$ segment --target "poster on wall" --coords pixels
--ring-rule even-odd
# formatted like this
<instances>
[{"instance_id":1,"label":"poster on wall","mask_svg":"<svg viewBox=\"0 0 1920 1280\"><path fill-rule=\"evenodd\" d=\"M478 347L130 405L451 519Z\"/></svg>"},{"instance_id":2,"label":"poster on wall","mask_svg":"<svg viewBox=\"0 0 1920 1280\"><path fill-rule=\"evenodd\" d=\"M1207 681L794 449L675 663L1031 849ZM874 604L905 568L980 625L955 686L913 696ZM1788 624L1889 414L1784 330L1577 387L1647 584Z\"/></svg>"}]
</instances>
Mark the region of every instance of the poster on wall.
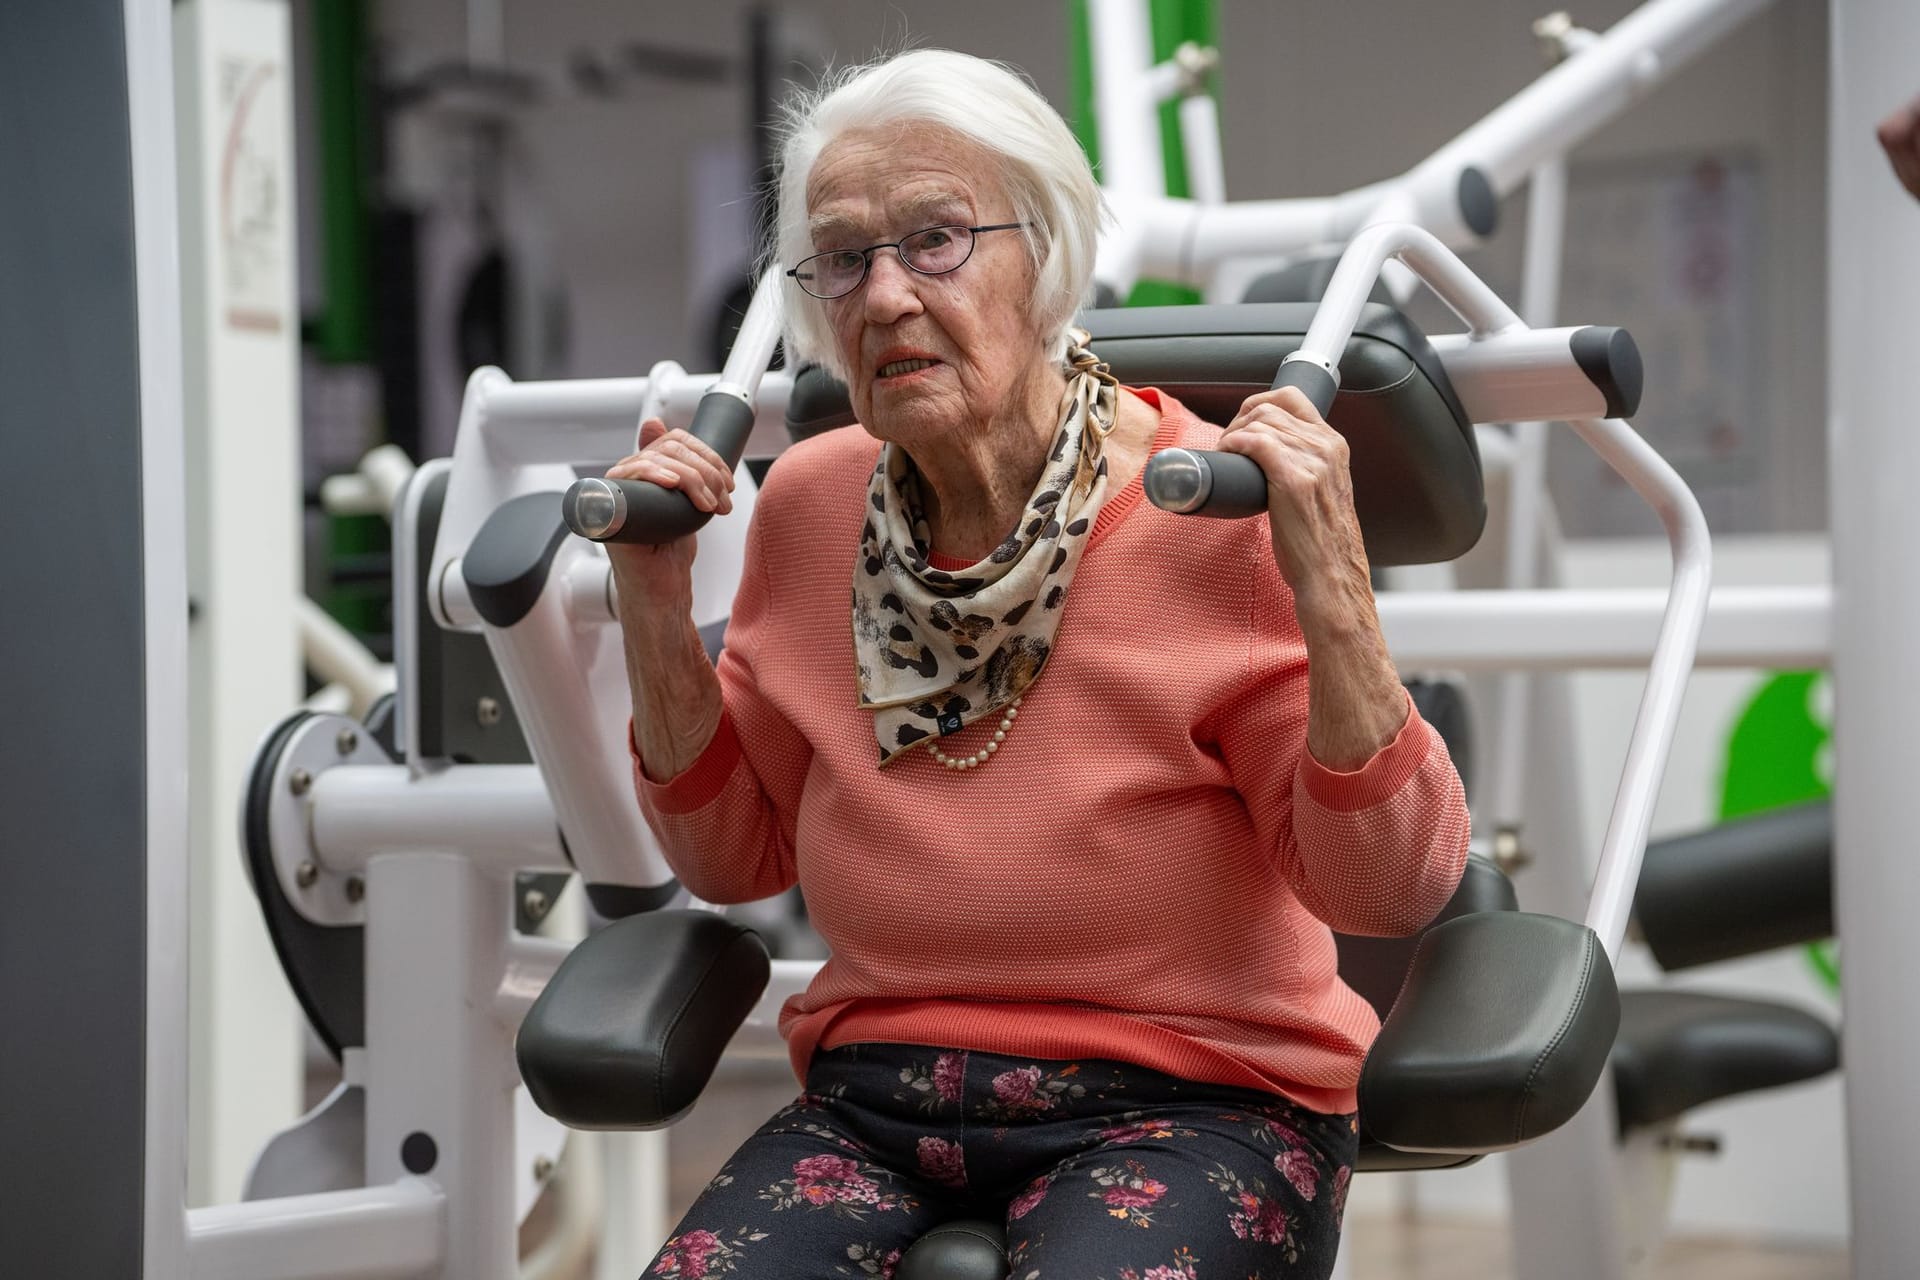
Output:
<instances>
[{"instance_id":1,"label":"poster on wall","mask_svg":"<svg viewBox=\"0 0 1920 1280\"><path fill-rule=\"evenodd\" d=\"M222 273L222 316L230 329L277 334L285 327L291 271L286 255L290 209L286 181L287 128L284 87L273 84L283 71L277 59L241 54L223 54L217 64L217 94L220 152L213 158L218 165L218 227Z\"/></svg>"},{"instance_id":2,"label":"poster on wall","mask_svg":"<svg viewBox=\"0 0 1920 1280\"><path fill-rule=\"evenodd\" d=\"M1756 158L1739 152L1698 156L1585 164L1571 173L1561 315L1594 318L1629 327L1642 353L1646 372L1642 411L1633 425L1676 467L1698 496L1711 527L1718 533L1763 532L1772 526L1769 440L1773 437L1764 356L1764 176ZM1555 436L1549 452L1549 482L1567 534L1578 537L1651 535L1660 530L1645 505L1590 449L1568 436Z\"/></svg>"}]
</instances>

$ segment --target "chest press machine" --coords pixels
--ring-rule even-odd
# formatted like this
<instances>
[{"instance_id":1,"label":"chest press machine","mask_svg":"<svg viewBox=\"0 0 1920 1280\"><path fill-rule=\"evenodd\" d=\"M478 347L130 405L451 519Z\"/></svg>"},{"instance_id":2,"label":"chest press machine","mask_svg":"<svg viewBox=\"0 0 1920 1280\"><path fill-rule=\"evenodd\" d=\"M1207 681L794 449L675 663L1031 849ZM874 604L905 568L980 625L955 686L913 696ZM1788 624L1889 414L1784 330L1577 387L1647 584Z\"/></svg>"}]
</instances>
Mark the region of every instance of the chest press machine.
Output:
<instances>
[{"instance_id":1,"label":"chest press machine","mask_svg":"<svg viewBox=\"0 0 1920 1280\"><path fill-rule=\"evenodd\" d=\"M281 963L313 1023L364 1093L364 1186L273 1201L223 1224L228 1253L254 1277L439 1276L502 1280L515 1274L514 1091L518 1077L546 1112L578 1129L658 1128L689 1110L724 1052L776 1055L778 1006L812 977L814 962L770 961L754 934L710 911L670 908L679 891L630 794L624 670L606 555L561 520L600 538L664 541L704 522L677 493L574 477L629 452L641 416L689 426L731 460L852 419L843 392L817 373L764 372L778 328L779 291L762 287L718 380L658 364L646 378L515 384L495 369L473 375L453 459L423 466L398 505L395 559L397 714L385 738L341 716L297 715L268 736L251 773L246 811L247 856ZM1639 400L1639 355L1624 331L1592 327L1532 330L1428 232L1378 224L1352 242L1320 303L1088 312L1096 347L1125 383L1161 386L1215 422L1275 379L1303 387L1351 443L1355 499L1370 557L1379 565L1447 560L1474 544L1485 517L1474 422L1565 420L1659 512L1673 548L1675 575L1584 923L1519 912L1503 874L1476 859L1447 911L1415 939L1340 939L1341 974L1385 1019L1360 1081L1364 1169L1445 1168L1542 1137L1582 1108L1606 1067L1622 1014L1612 974L1707 597L1708 539L1699 509L1681 480L1623 421ZM1169 449L1151 461L1142 481L1156 505L1199 515L1255 515L1265 504L1257 467L1236 456ZM514 875L531 870L579 873L607 926L576 946L516 931ZM740 568L746 519L708 527L695 568L695 622L717 639ZM900 1277L1004 1275L991 1225L933 1232L903 1261ZM1469 328L1431 339L1367 294L1390 257L1429 283ZM735 504L750 512L753 486L743 478Z\"/></svg>"}]
</instances>

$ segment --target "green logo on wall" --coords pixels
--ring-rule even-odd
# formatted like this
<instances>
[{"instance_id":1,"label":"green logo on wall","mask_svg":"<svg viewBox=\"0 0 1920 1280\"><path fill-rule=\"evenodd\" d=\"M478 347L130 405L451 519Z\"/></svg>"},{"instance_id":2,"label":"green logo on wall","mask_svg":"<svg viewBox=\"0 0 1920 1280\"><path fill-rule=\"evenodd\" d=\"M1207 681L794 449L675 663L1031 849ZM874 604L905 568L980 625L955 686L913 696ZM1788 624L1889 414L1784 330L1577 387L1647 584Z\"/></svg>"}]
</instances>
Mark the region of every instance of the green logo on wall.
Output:
<instances>
[{"instance_id":1,"label":"green logo on wall","mask_svg":"<svg viewBox=\"0 0 1920 1280\"><path fill-rule=\"evenodd\" d=\"M1728 742L1720 808L1722 821L1829 796L1833 777L1831 749L1831 685L1826 672L1786 672L1767 679L1736 721ZM1839 969L1835 945L1831 940L1810 945L1806 951L1815 973L1835 995L1839 993Z\"/></svg>"}]
</instances>

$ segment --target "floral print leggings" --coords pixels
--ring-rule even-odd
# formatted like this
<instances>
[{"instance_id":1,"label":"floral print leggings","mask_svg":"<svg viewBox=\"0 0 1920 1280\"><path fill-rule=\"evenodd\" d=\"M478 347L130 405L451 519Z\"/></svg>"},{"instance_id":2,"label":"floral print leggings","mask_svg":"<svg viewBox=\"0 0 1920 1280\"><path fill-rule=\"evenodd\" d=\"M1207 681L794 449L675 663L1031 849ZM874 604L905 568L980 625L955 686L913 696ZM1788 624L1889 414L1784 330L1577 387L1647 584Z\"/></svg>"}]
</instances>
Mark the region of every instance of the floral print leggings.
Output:
<instances>
[{"instance_id":1,"label":"floral print leggings","mask_svg":"<svg viewBox=\"0 0 1920 1280\"><path fill-rule=\"evenodd\" d=\"M1317 1114L1274 1094L1192 1082L1114 1061L1043 1061L907 1045L857 1044L815 1054L803 1093L749 1138L697 1199L646 1273L681 1280L891 1276L903 1252L930 1227L952 1218L1004 1218L1012 1280L1305 1280L1330 1274L1357 1143L1355 1116Z\"/></svg>"}]
</instances>

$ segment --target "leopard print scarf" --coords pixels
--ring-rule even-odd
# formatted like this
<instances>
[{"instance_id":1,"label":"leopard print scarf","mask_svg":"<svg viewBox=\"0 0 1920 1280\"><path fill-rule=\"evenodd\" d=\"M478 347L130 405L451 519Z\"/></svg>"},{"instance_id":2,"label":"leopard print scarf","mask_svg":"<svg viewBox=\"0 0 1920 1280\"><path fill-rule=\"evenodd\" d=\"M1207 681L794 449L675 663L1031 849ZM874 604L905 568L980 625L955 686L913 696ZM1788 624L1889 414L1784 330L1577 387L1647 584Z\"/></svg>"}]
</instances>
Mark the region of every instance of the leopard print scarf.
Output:
<instances>
[{"instance_id":1,"label":"leopard print scarf","mask_svg":"<svg viewBox=\"0 0 1920 1280\"><path fill-rule=\"evenodd\" d=\"M1104 443L1116 423L1118 382L1088 347L1089 334L1076 328L1069 334L1068 379L1054 445L1022 522L988 558L957 575L928 566L930 535L924 512L919 474L903 448L886 444L874 471L852 593L852 623L860 705L872 711L882 766L913 746L954 732L1007 706L1036 680L1051 652L1066 594L1108 489Z\"/></svg>"}]
</instances>

